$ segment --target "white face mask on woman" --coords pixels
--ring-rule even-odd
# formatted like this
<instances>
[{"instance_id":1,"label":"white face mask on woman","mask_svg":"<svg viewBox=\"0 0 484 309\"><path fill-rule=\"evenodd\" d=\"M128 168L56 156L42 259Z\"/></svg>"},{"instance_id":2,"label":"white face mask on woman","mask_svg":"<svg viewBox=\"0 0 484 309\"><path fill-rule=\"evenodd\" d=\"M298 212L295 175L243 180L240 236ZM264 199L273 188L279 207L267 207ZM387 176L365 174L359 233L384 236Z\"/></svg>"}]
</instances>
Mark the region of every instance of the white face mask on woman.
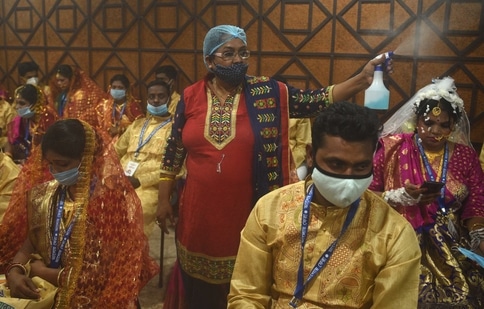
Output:
<instances>
[{"instance_id":1,"label":"white face mask on woman","mask_svg":"<svg viewBox=\"0 0 484 309\"><path fill-rule=\"evenodd\" d=\"M126 90L122 89L110 89L110 93L114 100L119 100L123 99L126 95Z\"/></svg>"},{"instance_id":2,"label":"white face mask on woman","mask_svg":"<svg viewBox=\"0 0 484 309\"><path fill-rule=\"evenodd\" d=\"M362 176L348 175L350 176L333 174L323 170L315 164L312 174L312 179L316 188L323 197L328 201L338 207L344 208L347 207L357 200L369 186L373 179L373 170L368 174Z\"/></svg>"}]
</instances>

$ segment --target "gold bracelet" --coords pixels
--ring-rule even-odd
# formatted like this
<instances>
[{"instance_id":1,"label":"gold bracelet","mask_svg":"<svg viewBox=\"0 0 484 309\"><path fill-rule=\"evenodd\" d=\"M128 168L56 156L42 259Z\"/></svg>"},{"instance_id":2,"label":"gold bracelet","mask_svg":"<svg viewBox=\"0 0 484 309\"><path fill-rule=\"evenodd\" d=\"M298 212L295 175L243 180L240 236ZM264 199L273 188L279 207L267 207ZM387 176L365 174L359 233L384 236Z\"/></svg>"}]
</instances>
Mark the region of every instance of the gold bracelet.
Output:
<instances>
[{"instance_id":1,"label":"gold bracelet","mask_svg":"<svg viewBox=\"0 0 484 309\"><path fill-rule=\"evenodd\" d=\"M60 287L61 287L61 276L65 268L64 268L60 269L60 270L57 276L57 286Z\"/></svg>"},{"instance_id":2,"label":"gold bracelet","mask_svg":"<svg viewBox=\"0 0 484 309\"><path fill-rule=\"evenodd\" d=\"M472 231L480 228L484 228L484 223L475 223L471 226L470 231Z\"/></svg>"},{"instance_id":3,"label":"gold bracelet","mask_svg":"<svg viewBox=\"0 0 484 309\"><path fill-rule=\"evenodd\" d=\"M166 177L160 177L160 179L158 180L163 181L174 181L175 179L174 178Z\"/></svg>"},{"instance_id":4,"label":"gold bracelet","mask_svg":"<svg viewBox=\"0 0 484 309\"><path fill-rule=\"evenodd\" d=\"M27 274L27 270L25 266L21 263L12 263L6 268L5 272L5 276L8 277L9 273L13 267L14 268L17 267L22 269L23 270L23 274L25 275Z\"/></svg>"}]
</instances>

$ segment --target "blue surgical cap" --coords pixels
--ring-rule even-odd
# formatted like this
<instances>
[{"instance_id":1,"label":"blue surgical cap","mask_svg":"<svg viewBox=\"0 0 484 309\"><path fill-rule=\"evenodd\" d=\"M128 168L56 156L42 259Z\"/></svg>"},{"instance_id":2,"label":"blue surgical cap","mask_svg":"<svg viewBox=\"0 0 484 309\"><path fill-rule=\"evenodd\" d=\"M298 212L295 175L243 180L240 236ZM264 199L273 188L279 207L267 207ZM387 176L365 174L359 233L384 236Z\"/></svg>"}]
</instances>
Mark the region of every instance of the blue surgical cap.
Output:
<instances>
[{"instance_id":1,"label":"blue surgical cap","mask_svg":"<svg viewBox=\"0 0 484 309\"><path fill-rule=\"evenodd\" d=\"M207 33L204 40L203 47L203 58L205 63L205 57L212 54L221 46L231 40L235 38L242 40L244 44L247 44L246 35L244 30L236 26L230 25L220 25L210 29Z\"/></svg>"}]
</instances>

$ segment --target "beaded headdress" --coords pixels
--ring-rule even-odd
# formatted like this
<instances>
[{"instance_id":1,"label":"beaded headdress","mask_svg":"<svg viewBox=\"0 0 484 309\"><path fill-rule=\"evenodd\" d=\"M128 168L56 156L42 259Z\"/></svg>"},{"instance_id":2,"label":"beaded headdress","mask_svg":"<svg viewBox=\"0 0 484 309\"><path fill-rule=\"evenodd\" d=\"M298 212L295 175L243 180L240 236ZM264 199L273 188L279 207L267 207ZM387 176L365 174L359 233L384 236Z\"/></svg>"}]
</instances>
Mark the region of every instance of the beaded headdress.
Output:
<instances>
[{"instance_id":1,"label":"beaded headdress","mask_svg":"<svg viewBox=\"0 0 484 309\"><path fill-rule=\"evenodd\" d=\"M426 100L432 100L439 101L443 99L447 101L451 104L454 113L461 115L454 127L454 129L448 139L453 142L459 143L467 145L472 145L470 141L470 126L468 118L465 111L463 101L457 93L453 77L445 77L441 79L433 79L431 83L421 89L414 95L384 123L384 127L381 135L385 136L394 134L414 132L417 120L417 110L422 102ZM440 114L441 110L439 106L430 110L425 111L434 115Z\"/></svg>"}]
</instances>

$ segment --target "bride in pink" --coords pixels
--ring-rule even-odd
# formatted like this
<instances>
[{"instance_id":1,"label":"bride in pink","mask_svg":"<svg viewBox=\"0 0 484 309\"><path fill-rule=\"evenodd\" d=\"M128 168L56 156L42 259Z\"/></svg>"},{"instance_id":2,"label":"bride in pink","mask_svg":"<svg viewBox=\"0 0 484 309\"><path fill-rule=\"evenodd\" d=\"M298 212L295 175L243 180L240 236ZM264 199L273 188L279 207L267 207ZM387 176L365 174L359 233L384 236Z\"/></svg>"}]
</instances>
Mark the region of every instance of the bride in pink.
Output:
<instances>
[{"instance_id":1,"label":"bride in pink","mask_svg":"<svg viewBox=\"0 0 484 309\"><path fill-rule=\"evenodd\" d=\"M370 189L380 193L384 199L412 224L420 241L422 252L419 297L419 308L484 308L484 268L478 266L459 251L459 247L471 250L480 255L484 255L484 174L480 166L478 156L469 140L469 124L463 104L463 100L458 96L453 78L447 77L437 80L418 91L411 99L386 122L377 152L374 158L374 177ZM444 182L443 188L433 193L423 187L424 181Z\"/></svg>"}]
</instances>

